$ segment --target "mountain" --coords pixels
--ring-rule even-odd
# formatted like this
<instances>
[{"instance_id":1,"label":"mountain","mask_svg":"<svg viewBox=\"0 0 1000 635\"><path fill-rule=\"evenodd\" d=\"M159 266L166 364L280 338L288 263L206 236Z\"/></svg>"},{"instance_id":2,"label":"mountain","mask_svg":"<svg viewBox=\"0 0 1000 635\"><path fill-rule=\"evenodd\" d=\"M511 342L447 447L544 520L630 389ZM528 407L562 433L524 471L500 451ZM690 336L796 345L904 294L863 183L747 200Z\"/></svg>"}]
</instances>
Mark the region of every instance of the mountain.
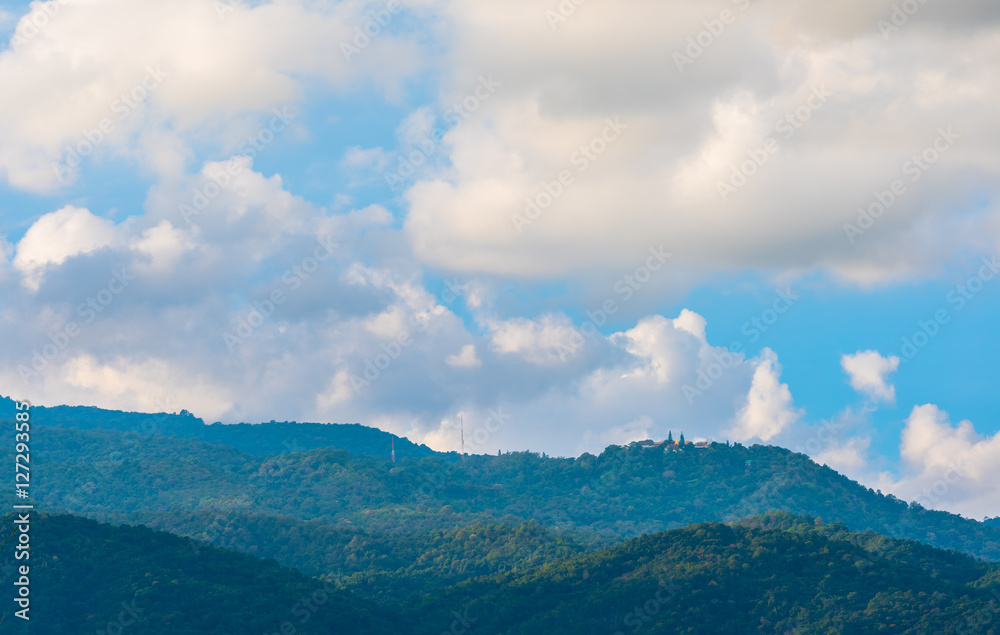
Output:
<instances>
[{"instance_id":1,"label":"mountain","mask_svg":"<svg viewBox=\"0 0 1000 635\"><path fill-rule=\"evenodd\" d=\"M1000 583L998 566L910 541L888 540L873 534L854 534L839 524L819 526L811 519L778 514L731 525L706 523L649 535L526 573L482 579L458 585L412 608L440 624L456 611L478 632L499 634L696 633L1000 633Z\"/></svg>"},{"instance_id":2,"label":"mountain","mask_svg":"<svg viewBox=\"0 0 1000 635\"><path fill-rule=\"evenodd\" d=\"M86 633L200 634L259 633L350 633L410 635L475 632L487 634L764 633L1000 633L1000 565L915 543L848 531L844 526L778 512L728 524L704 523L633 539L591 552L572 553L540 563L523 562L517 570L473 577L452 585L430 576L370 576L369 584L405 587L407 591L376 603L265 560L213 547L142 526L114 526L72 516L36 514L32 520L31 632L40 635ZM494 528L473 527L470 533L441 536L427 559L469 562L462 545L477 534L498 538ZM28 633L27 624L8 613L0 624L3 633ZM16 576L9 560L0 571L6 584ZM9 527L14 518L9 514L1 520ZM403 545L400 561L411 556Z\"/></svg>"},{"instance_id":3,"label":"mountain","mask_svg":"<svg viewBox=\"0 0 1000 635\"><path fill-rule=\"evenodd\" d=\"M32 632L99 632L133 606L141 627L133 632L276 633L304 598L325 587L328 608L288 632L443 633L590 633L761 632L798 633L997 632L1000 621L1000 565L971 557L1000 561L1000 527L918 507L870 490L801 455L776 447L715 444L681 451L612 445L598 456L551 458L527 452L459 459L453 454L399 457L398 461L326 447L258 456L234 446L261 448L278 440L254 426L230 426L233 444L217 444L170 433L170 428L212 429L186 414L147 433L134 426L140 414L53 408L46 421L33 410L31 496L41 514L33 528L35 609L54 618ZM363 433L352 432L352 448L364 450ZM277 424L294 435L300 424ZM0 454L12 461L12 447L2 447Z\"/></svg>"},{"instance_id":4,"label":"mountain","mask_svg":"<svg viewBox=\"0 0 1000 635\"><path fill-rule=\"evenodd\" d=\"M444 587L477 577L523 571L583 553L593 548L576 541L569 531L558 533L530 521L515 525L475 523L458 527L409 533L365 531L294 519L288 516L268 516L242 512L231 512L224 515L213 512L198 512L191 514L152 513L131 515L130 519L222 547L277 561L311 576L322 577L361 596L381 600L403 600L417 588L423 592Z\"/></svg>"},{"instance_id":5,"label":"mountain","mask_svg":"<svg viewBox=\"0 0 1000 635\"><path fill-rule=\"evenodd\" d=\"M174 529L171 519L198 512L214 512L225 527L240 514L283 517L376 533L410 533L452 529L476 523L515 526L529 520L550 529L574 532L574 541L595 546L700 522L724 522L776 510L842 522L850 529L915 540L1000 561L1000 528L926 509L872 491L801 455L776 447L714 445L708 448L681 452L611 446L599 456L586 454L576 459L546 458L528 453L470 457L465 463L435 456L418 460L405 458L395 464L338 450L324 449L259 458L228 447L168 436L36 426L33 438L34 494L45 509L74 513L112 522L147 522L161 529Z\"/></svg>"},{"instance_id":6,"label":"mountain","mask_svg":"<svg viewBox=\"0 0 1000 635\"><path fill-rule=\"evenodd\" d=\"M36 635L64 635L76 633L140 633L147 635L226 633L330 633L335 632L398 633L402 625L398 617L373 604L272 562L217 548L141 526L113 526L73 516L36 514L31 520L31 557L28 561L31 595L30 622L25 622L8 611L0 627L3 633L29 633ZM6 584L12 584L16 574L10 559L3 569ZM3 527L13 527L13 514L2 517ZM281 630L286 622L294 630Z\"/></svg>"},{"instance_id":7,"label":"mountain","mask_svg":"<svg viewBox=\"0 0 1000 635\"><path fill-rule=\"evenodd\" d=\"M159 434L203 441L232 447L246 453L258 456L274 455L323 448L342 449L352 454L389 459L394 436L387 432L357 424L274 422L254 424L246 423L225 425L218 422L210 425L184 410L178 414L160 413L154 414L116 411L84 406L62 406L50 407L36 406L31 409L32 419L40 425L87 430L99 429L148 434ZM396 457L422 458L436 455L447 456L421 444L416 444L403 437L394 437ZM0 419L14 418L15 401L0 395Z\"/></svg>"}]
</instances>

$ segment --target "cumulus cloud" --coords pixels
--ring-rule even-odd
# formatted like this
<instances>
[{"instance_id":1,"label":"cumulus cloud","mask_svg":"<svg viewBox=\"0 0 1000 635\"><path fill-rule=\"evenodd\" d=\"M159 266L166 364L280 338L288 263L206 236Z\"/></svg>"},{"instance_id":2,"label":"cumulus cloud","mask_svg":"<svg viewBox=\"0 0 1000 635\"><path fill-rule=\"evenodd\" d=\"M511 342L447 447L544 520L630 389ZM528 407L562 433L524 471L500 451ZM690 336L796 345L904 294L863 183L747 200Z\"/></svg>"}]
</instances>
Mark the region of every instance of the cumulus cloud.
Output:
<instances>
[{"instance_id":1,"label":"cumulus cloud","mask_svg":"<svg viewBox=\"0 0 1000 635\"><path fill-rule=\"evenodd\" d=\"M684 366L690 366L692 358L697 359L706 344L704 330L706 322L701 315L684 308L678 318L671 320L658 315L646 317L639 320L635 327L617 336L617 340L628 353L644 361L627 375L633 378L647 378L658 383L666 383L677 379Z\"/></svg>"},{"instance_id":2,"label":"cumulus cloud","mask_svg":"<svg viewBox=\"0 0 1000 635\"><path fill-rule=\"evenodd\" d=\"M899 368L900 360L897 356L884 357L875 350L859 351L852 355L843 355L841 359L841 366L848 375L850 384L855 390L874 401L895 402L895 387L887 381L888 376Z\"/></svg>"},{"instance_id":3,"label":"cumulus cloud","mask_svg":"<svg viewBox=\"0 0 1000 635\"><path fill-rule=\"evenodd\" d=\"M406 229L418 256L426 263L456 271L532 277L555 277L625 264L652 244L663 244L693 270L714 271L745 267L791 271L822 269L863 284L932 272L946 259L969 247L993 248L1000 163L990 151L1000 138L1000 127L989 106L1000 96L1000 77L975 60L999 60L997 8L922 7L920 18L885 38L877 23L892 14L892 2L853 3L835 18L820 8L787 1L731 7L736 21L691 64L678 69L673 59L720 9L699 2L590 4L550 29L543 8L526 0L505 3L502 13L487 2L445 2L457 36L441 104L449 104L488 69L504 85L444 139L450 162L408 189ZM906 193L886 196L897 179ZM608 132L609 122L621 121L620 132ZM526 226L513 220L518 215L534 220ZM859 219L859 207L878 216ZM845 231L846 224L861 228L860 235Z\"/></svg>"},{"instance_id":4,"label":"cumulus cloud","mask_svg":"<svg viewBox=\"0 0 1000 635\"><path fill-rule=\"evenodd\" d=\"M370 83L398 93L400 80L420 67L423 56L412 40L384 32L359 55L347 60L339 44L355 40L354 28L369 21L364 2L312 3L305 2L221 3L186 0L162 3L151 0L97 0L90 2L49 1L32 3L32 12L21 18L8 49L0 53L0 80L6 95L0 107L0 170L15 187L46 192L76 179L79 165L92 156L109 154L130 157L156 172L178 176L191 141L209 141L230 151L272 115L271 109L301 100L303 79L312 78L342 90ZM38 13L51 15L39 29L34 16Z\"/></svg>"},{"instance_id":5,"label":"cumulus cloud","mask_svg":"<svg viewBox=\"0 0 1000 635\"><path fill-rule=\"evenodd\" d=\"M555 364L565 361L568 356L572 356L576 347L573 342L582 341L582 337L567 317L548 314L543 316L538 320L523 318L514 318L494 326L491 343L497 353L518 355L535 364Z\"/></svg>"},{"instance_id":6,"label":"cumulus cloud","mask_svg":"<svg viewBox=\"0 0 1000 635\"><path fill-rule=\"evenodd\" d=\"M476 368L481 366L482 362L477 358L475 345L469 344L464 346L457 354L448 356L445 361L448 365L459 368Z\"/></svg>"},{"instance_id":7,"label":"cumulus cloud","mask_svg":"<svg viewBox=\"0 0 1000 635\"><path fill-rule=\"evenodd\" d=\"M756 362L752 384L744 406L739 413L731 433L737 441L756 439L767 441L773 438L793 424L801 417L802 412L794 407L792 396L787 384L782 384L780 380L781 368L776 355L772 350L765 348Z\"/></svg>"},{"instance_id":8,"label":"cumulus cloud","mask_svg":"<svg viewBox=\"0 0 1000 635\"><path fill-rule=\"evenodd\" d=\"M118 229L112 221L94 216L89 210L72 206L67 206L59 210L42 216L30 227L18 244L13 264L22 273L24 285L33 290L37 290L46 266L58 265L75 256L88 253L114 245L120 240Z\"/></svg>"},{"instance_id":9,"label":"cumulus cloud","mask_svg":"<svg viewBox=\"0 0 1000 635\"><path fill-rule=\"evenodd\" d=\"M22 15L10 46L0 53L0 173L13 188L52 193L85 173L88 162L127 161L153 183L123 221L97 206L103 195L57 203L33 217L23 236L0 237L1 380L37 403L79 403L155 411L166 398L209 419L360 421L446 449L458 449L458 420L480 451L533 448L567 455L683 430L688 438L803 444L814 459L867 479L874 464L868 406L844 430L805 425L771 348L750 359L709 342L707 319L682 305L680 294L716 272L766 271L769 284L821 271L866 285L930 273L961 250L994 250L1000 225L1000 124L993 107L1000 93L999 5L988 0L922 5L919 15L898 30L879 29L892 12L892 0L848 0L834 9L793 0L724 4L737 18L713 44L691 57L686 48L720 9L700 2L584 4L554 23L546 7L527 0L416 0L405 2L406 16L348 60L341 49L369 19L369 2L212 3L201 0L94 0L70 3L48 0L30 9L56 11L43 29ZM882 487L915 498L944 478L949 494L928 504L990 514L998 476L984 457L999 448L965 422L952 428L944 414L925 405L911 414L903 439L904 472ZM275 121L301 140L338 118L324 111L329 97L374 87L403 112L375 138L345 138L325 156L303 158L294 175L256 169L245 139ZM324 166L345 172L353 196L410 156L421 159L392 202L373 196L354 205L344 192L329 192L330 209L305 197ZM852 387L875 403L894 401L897 358L861 350L840 360ZM673 256L643 295L613 318L573 320L577 310L628 302L618 287L653 248ZM522 282L532 292L556 283L581 300L560 306L504 295ZM414 93L433 96L433 103L402 103L402 84L431 62L435 79ZM963 459L963 480L950 483L945 458ZM456 279L435 293L441 274Z\"/></svg>"},{"instance_id":10,"label":"cumulus cloud","mask_svg":"<svg viewBox=\"0 0 1000 635\"><path fill-rule=\"evenodd\" d=\"M914 407L904 429L900 449L904 465L899 479L883 474L882 487L907 500L914 500L930 509L944 509L975 518L1000 515L1000 464L995 460L1000 448L1000 434L985 436L978 434L970 421L962 421L956 426L951 424L947 414L931 403Z\"/></svg>"},{"instance_id":11,"label":"cumulus cloud","mask_svg":"<svg viewBox=\"0 0 1000 635\"><path fill-rule=\"evenodd\" d=\"M689 401L683 390L716 362L705 336L706 319L686 309L673 319L648 315L621 332L604 334L577 325L560 311L533 319L488 317L497 297L489 285L453 283L433 294L403 249L381 256L364 248L368 242L404 244L385 210L374 206L334 215L288 193L279 178L264 178L247 162L233 181L187 221L180 210L226 164L213 164L181 185L153 187L144 214L114 225L81 209L65 212L103 236L116 238L101 249L86 250L94 241L32 260L47 262L36 292L0 278L6 303L0 321L8 347L0 372L0 379L37 403L76 403L144 410L167 398L207 419L260 421L273 418L330 421L362 421L452 450L451 423L460 411L483 451L532 447L563 454L602 450L604 445L683 429L689 435L724 439L724 430L712 422L728 420L749 388L754 368L737 355L710 388L711 396ZM482 330L469 328L456 313L465 302L479 312ZM30 230L19 246L25 255L39 230ZM109 283L113 271L127 271L127 284ZM66 225L44 218L38 227L60 230Z\"/></svg>"}]
</instances>

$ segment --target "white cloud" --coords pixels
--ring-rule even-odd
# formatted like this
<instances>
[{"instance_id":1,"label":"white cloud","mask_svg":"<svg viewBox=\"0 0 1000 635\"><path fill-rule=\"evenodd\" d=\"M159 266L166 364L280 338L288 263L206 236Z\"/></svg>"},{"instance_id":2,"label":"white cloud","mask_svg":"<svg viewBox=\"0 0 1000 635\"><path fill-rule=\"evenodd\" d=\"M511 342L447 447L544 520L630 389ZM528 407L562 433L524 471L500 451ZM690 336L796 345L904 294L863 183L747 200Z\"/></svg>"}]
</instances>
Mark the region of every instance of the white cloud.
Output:
<instances>
[{"instance_id":1,"label":"white cloud","mask_svg":"<svg viewBox=\"0 0 1000 635\"><path fill-rule=\"evenodd\" d=\"M694 312L687 309L683 309L678 317L672 321L675 328L683 330L693 335L703 342L706 342L706 337L705 330L707 322L704 317Z\"/></svg>"},{"instance_id":2,"label":"white cloud","mask_svg":"<svg viewBox=\"0 0 1000 635\"><path fill-rule=\"evenodd\" d=\"M546 365L558 364L564 362L575 354L583 339L567 317L548 314L537 320L522 318L514 318L492 326L491 346L493 350L502 354L518 355L533 364Z\"/></svg>"},{"instance_id":3,"label":"white cloud","mask_svg":"<svg viewBox=\"0 0 1000 635\"><path fill-rule=\"evenodd\" d=\"M450 366L458 368L479 368L483 363L477 358L476 349L474 344L464 345L458 354L448 356L445 361Z\"/></svg>"},{"instance_id":4,"label":"white cloud","mask_svg":"<svg viewBox=\"0 0 1000 635\"><path fill-rule=\"evenodd\" d=\"M457 35L440 101L445 109L487 69L503 86L446 137L447 163L409 188L406 230L421 261L460 272L532 277L588 276L590 271L621 267L652 244L662 244L692 270L711 271L753 268L799 273L818 268L863 284L933 273L943 261L968 248L993 249L1000 162L991 151L1000 139L1000 125L989 105L1000 99L1000 77L977 60L1000 60L997 9L977 2L974 9L922 7L921 19L885 40L876 23L892 14L891 2L853 3L837 16L790 1L754 4L744 12L732 6L737 21L691 65L679 73L672 60L718 11L697 1L582 5L554 34L536 2L512 0L499 11L487 1L444 2ZM869 207L898 178L907 191L852 245L843 225L858 222L858 207ZM780 147L739 190L723 201L717 188L771 136ZM903 173L905 161L935 144L939 128L951 126L958 136L927 171ZM511 218L536 198L545 203L536 220L519 232ZM607 120L619 118L628 127L611 144L599 140ZM776 122L797 111L807 120L776 129ZM593 141L604 152L589 160L578 150ZM566 169L573 184L560 186L556 177Z\"/></svg>"},{"instance_id":5,"label":"white cloud","mask_svg":"<svg viewBox=\"0 0 1000 635\"><path fill-rule=\"evenodd\" d=\"M780 383L781 368L776 355L772 350L765 348L756 362L752 385L746 399L746 404L736 417L736 424L731 433L737 441L745 441L757 439L766 442L787 429L801 417L802 412L794 407L792 397L787 384Z\"/></svg>"},{"instance_id":6,"label":"white cloud","mask_svg":"<svg viewBox=\"0 0 1000 635\"><path fill-rule=\"evenodd\" d=\"M870 437L854 437L830 444L812 457L815 462L822 465L826 465L839 472L857 478L857 473L869 471L870 465L870 457L868 453L871 443Z\"/></svg>"},{"instance_id":7,"label":"white cloud","mask_svg":"<svg viewBox=\"0 0 1000 635\"><path fill-rule=\"evenodd\" d=\"M380 174L385 171L392 156L380 147L363 149L357 146L348 149L340 163L343 167L359 175L352 181L352 185L360 185L373 175Z\"/></svg>"},{"instance_id":8,"label":"white cloud","mask_svg":"<svg viewBox=\"0 0 1000 635\"><path fill-rule=\"evenodd\" d=\"M470 434L487 435L481 449L536 447L563 454L602 450L606 441L621 442L683 429L688 436L723 438L724 431L711 422L731 419L737 400L748 391L753 369L739 358L711 388L712 395L689 404L681 388L712 362L703 317L685 309L674 320L650 315L618 334L583 333L566 314L552 313L536 318L485 319L474 332L454 313L460 301L492 312L497 293L490 284L460 282L437 295L430 293L403 249L361 256L364 240L399 241L386 210L374 207L333 216L288 193L278 178L267 179L247 166L187 225L178 211L222 164L216 164L176 186L157 186L150 191L145 215L114 226L85 212L72 212L99 228L114 228L115 241L100 252L78 253L72 263L52 257L44 278L46 293L33 293L0 280L6 302L0 328L9 345L0 368L0 377L40 404L85 403L130 409L156 409L155 400L174 394L173 401L203 417L227 421L285 419L366 422L427 442L453 438L445 423L465 411ZM108 268L125 266L136 276L105 309L83 320L77 310L80 301L97 295L108 283ZM222 334L234 332L276 288L286 298L232 351ZM334 256L304 278L301 265L329 231L340 245ZM61 337L70 320L80 328L54 358L44 361L34 355ZM489 420L503 402L512 415L498 428ZM32 369L22 383L21 369Z\"/></svg>"},{"instance_id":9,"label":"white cloud","mask_svg":"<svg viewBox=\"0 0 1000 635\"><path fill-rule=\"evenodd\" d=\"M1000 451L1000 433L987 438L978 434L970 421L962 421L955 427L948 421L948 415L932 404L915 407L906 423L900 448L904 464L901 476L898 480L888 475L883 476L882 486L905 500L915 500L927 508L943 509L975 518L1000 515L1000 463L995 459Z\"/></svg>"},{"instance_id":10,"label":"white cloud","mask_svg":"<svg viewBox=\"0 0 1000 635\"><path fill-rule=\"evenodd\" d=\"M649 378L658 383L667 383L677 379L691 364L691 359L704 343L704 331L705 321L703 317L685 308L677 319L670 320L658 315L643 318L631 329L616 338L631 355L645 362L634 369L626 376L634 378Z\"/></svg>"},{"instance_id":11,"label":"white cloud","mask_svg":"<svg viewBox=\"0 0 1000 635\"><path fill-rule=\"evenodd\" d=\"M13 265L24 275L24 285L37 291L47 265L58 265L75 256L88 253L117 244L120 240L118 227L111 221L94 216L89 210L72 206L66 206L60 210L44 215L33 224L18 243Z\"/></svg>"},{"instance_id":12,"label":"white cloud","mask_svg":"<svg viewBox=\"0 0 1000 635\"><path fill-rule=\"evenodd\" d=\"M895 389L893 385L887 382L887 377L899 368L900 360L897 356L884 357L874 350L859 351L852 355L843 355L841 359L841 365L843 369L849 376L850 386L874 401L895 402Z\"/></svg>"},{"instance_id":13,"label":"white cloud","mask_svg":"<svg viewBox=\"0 0 1000 635\"><path fill-rule=\"evenodd\" d=\"M117 358L103 362L88 354L82 354L70 358L52 373L44 375L44 390L31 389L27 391L43 398L45 394L59 394L62 403L84 405L129 411L150 412L162 411L164 404L175 403L211 421L229 411L234 404L225 387L201 373L191 375L189 370L175 367L171 362L147 357L136 360Z\"/></svg>"},{"instance_id":14,"label":"white cloud","mask_svg":"<svg viewBox=\"0 0 1000 635\"><path fill-rule=\"evenodd\" d=\"M10 49L0 52L0 85L4 85L5 98L0 104L0 170L15 187L46 192L76 178L74 169L55 170L54 162L72 168L66 146L80 146L86 155L121 154L161 174L175 175L187 157L189 140L210 141L230 150L271 116L271 109L301 100L304 80L314 79L342 90L370 82L398 94L400 80L421 66L423 55L413 42L385 31L359 55L347 61L339 43L354 40L354 27L367 23L366 4L353 2L313 3L299 1L233 5L192 0L94 0L87 2L47 1L31 5L36 12L47 9L56 14L24 40L15 35ZM23 34L31 15L23 17L18 29ZM212 5L228 7L221 16ZM100 131L102 119L109 123Z\"/></svg>"},{"instance_id":15,"label":"white cloud","mask_svg":"<svg viewBox=\"0 0 1000 635\"><path fill-rule=\"evenodd\" d=\"M585 433L584 442L587 447L606 447L612 444L623 445L636 441L646 440L655 435L651 431L658 427L650 416L642 416L619 426L613 426L603 430Z\"/></svg>"},{"instance_id":16,"label":"white cloud","mask_svg":"<svg viewBox=\"0 0 1000 635\"><path fill-rule=\"evenodd\" d=\"M453 450L458 412L474 435L504 403L511 414L483 445L570 454L682 429L687 437L781 442L809 435L771 349L750 360L708 342L705 318L685 308L673 319L655 313L678 299L661 289L688 289L710 272L761 269L786 280L819 268L862 284L928 273L958 251L996 246L1000 127L992 106L1000 95L997 3L927 4L913 24L884 40L875 22L891 13L891 0L848 0L831 10L788 0L751 4L723 36L681 73L671 59L717 12L700 2L584 4L553 32L543 6L527 0L415 0L405 5L419 19L387 30L348 63L338 46L368 19L369 2L244 2L221 16L204 0L94 0L65 3L35 2L32 8L61 7L48 26L0 54L0 170L13 187L48 192L61 183L51 166L109 116L115 125L86 161L124 159L154 178L143 212L117 224L73 205L40 217L14 248L0 237L0 333L5 344L0 379L21 386L19 367L62 338L66 323L80 321L80 333L24 389L38 403L86 403L130 409L157 409L156 400L168 395L203 417L236 420L298 419L360 421ZM205 149L214 157L235 154L277 106L310 102L307 90L347 92L372 83L393 100L405 78L435 60L436 105L416 104L395 130L399 148L335 147L324 161L370 179L428 139L441 117L491 76L497 88L437 143L402 197L404 219L375 204L350 211L345 193L331 192L332 212L292 192L281 174L261 175L248 157L206 162L195 175L187 172ZM942 414L922 406L912 414L902 444L908 472L886 482L903 494L936 484L948 458L965 457L967 474L936 505L988 512L998 476L984 457L995 454L997 438L981 439L966 421L953 429ZM647 257L649 245L662 245L674 259L642 298L614 317L620 333L589 331L553 306L509 301L510 277L570 279L589 300L606 297L612 281ZM893 402L897 359L862 350L840 360L853 388L876 401ZM815 459L858 475L872 471L871 435L819 437ZM852 246L842 230L898 177L908 191ZM716 189L770 134L782 147L723 203ZM140 277L90 321L77 309L107 285L109 268L126 265ZM959 138L917 182L902 174L903 164L951 125ZM278 290L285 296L233 351L223 339ZM461 300L431 293L421 264L460 274ZM825 95L787 139L774 123L819 95ZM162 75L122 120L114 102L149 77ZM543 192L553 200L519 233L510 218ZM294 121L289 136L307 137L306 123ZM474 312L475 328L465 323L462 310Z\"/></svg>"},{"instance_id":17,"label":"white cloud","mask_svg":"<svg viewBox=\"0 0 1000 635\"><path fill-rule=\"evenodd\" d=\"M188 235L184 231L174 228L169 221L163 221L157 225L142 232L141 237L133 239L130 244L132 249L149 257L148 269L164 274L168 274L172 271L172 267L185 252L193 248L194 244Z\"/></svg>"},{"instance_id":18,"label":"white cloud","mask_svg":"<svg viewBox=\"0 0 1000 635\"><path fill-rule=\"evenodd\" d=\"M317 396L317 410L324 413L329 412L335 412L335 409L351 401L353 394L352 388L350 382L350 376L347 369L340 369L330 381L329 387L327 391Z\"/></svg>"}]
</instances>

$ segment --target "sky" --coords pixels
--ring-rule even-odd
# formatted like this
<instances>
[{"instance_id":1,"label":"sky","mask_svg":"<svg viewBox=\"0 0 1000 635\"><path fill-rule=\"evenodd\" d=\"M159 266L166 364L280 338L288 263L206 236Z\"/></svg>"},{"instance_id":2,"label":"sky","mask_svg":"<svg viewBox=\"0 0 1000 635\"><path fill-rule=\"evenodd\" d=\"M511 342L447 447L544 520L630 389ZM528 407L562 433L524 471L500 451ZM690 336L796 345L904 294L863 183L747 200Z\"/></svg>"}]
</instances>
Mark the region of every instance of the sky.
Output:
<instances>
[{"instance_id":1,"label":"sky","mask_svg":"<svg viewBox=\"0 0 1000 635\"><path fill-rule=\"evenodd\" d=\"M998 350L1000 190L1000 6L990 0L810 3L799 0L552 1L56 0L28 3L2 0L0 18L0 393L42 405L79 404L134 411L189 411L211 422L287 420L364 423L445 450L465 449L483 454L524 449L569 457L638 439L676 437L786 446L887 494L975 518L1000 515Z\"/></svg>"}]
</instances>

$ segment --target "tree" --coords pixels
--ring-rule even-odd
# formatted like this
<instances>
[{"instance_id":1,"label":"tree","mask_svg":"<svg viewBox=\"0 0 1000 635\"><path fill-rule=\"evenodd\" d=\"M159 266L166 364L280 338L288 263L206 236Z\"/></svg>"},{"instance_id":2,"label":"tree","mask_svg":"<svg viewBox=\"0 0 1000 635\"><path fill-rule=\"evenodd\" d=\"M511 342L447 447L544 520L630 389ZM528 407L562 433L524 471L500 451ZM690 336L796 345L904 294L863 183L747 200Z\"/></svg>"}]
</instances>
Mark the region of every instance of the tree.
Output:
<instances>
[{"instance_id":1,"label":"tree","mask_svg":"<svg viewBox=\"0 0 1000 635\"><path fill-rule=\"evenodd\" d=\"M679 444L683 446L685 443L685 439L683 433L682 431L679 437Z\"/></svg>"},{"instance_id":2,"label":"tree","mask_svg":"<svg viewBox=\"0 0 1000 635\"><path fill-rule=\"evenodd\" d=\"M672 435L672 431L668 431L667 444L668 445L673 445L674 441Z\"/></svg>"}]
</instances>

